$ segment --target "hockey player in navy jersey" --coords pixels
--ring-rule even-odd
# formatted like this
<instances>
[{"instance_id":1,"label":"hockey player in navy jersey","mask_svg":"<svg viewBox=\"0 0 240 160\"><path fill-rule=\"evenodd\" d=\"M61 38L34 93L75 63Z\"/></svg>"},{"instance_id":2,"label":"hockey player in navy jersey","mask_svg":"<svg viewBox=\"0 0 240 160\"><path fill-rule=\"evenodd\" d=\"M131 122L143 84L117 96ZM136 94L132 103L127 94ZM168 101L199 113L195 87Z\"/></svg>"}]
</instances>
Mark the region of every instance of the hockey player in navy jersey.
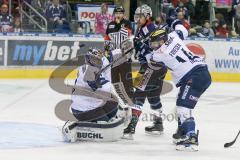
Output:
<instances>
[{"instance_id":1,"label":"hockey player in navy jersey","mask_svg":"<svg viewBox=\"0 0 240 160\"><path fill-rule=\"evenodd\" d=\"M157 26L150 20L152 16L152 12L151 8L147 5L142 5L136 9L134 18L136 23L138 24L138 28L134 40L134 45L136 53L136 57L139 61L141 67L138 73L139 80L148 77L146 74L150 75L148 81L144 86L144 88L139 87L140 82L136 80L134 84L136 89L134 93L134 101L135 105L132 108L132 117L131 121L128 126L124 131L124 138L128 139L132 139L132 136L135 132L135 128L137 124L143 106L146 99L148 99L150 106L153 111L152 115L153 115L153 126L147 126L145 129L146 132L151 134L156 133L158 134L163 132L163 124L161 116L162 110L162 105L160 99L160 95L162 88L164 78L167 71L167 69L164 65L156 70L151 68L148 64L147 60L145 57L149 51L144 49L144 45L142 45L139 41L146 38L155 30ZM145 41L144 44L149 46L149 41Z\"/></svg>"},{"instance_id":2,"label":"hockey player in navy jersey","mask_svg":"<svg viewBox=\"0 0 240 160\"><path fill-rule=\"evenodd\" d=\"M177 132L172 136L175 141L177 150L181 150L198 151L198 132L195 131L195 121L192 112L201 95L204 93L211 83L211 77L206 64L204 58L194 55L187 47L183 41L188 35L188 32L178 19L173 18L175 17L170 17L167 21L168 25L173 31L168 34L165 30L159 29L150 34L150 48L153 52L145 56L153 63L158 63L164 65L166 65L172 74L173 80L177 87L179 87L179 91L176 103L177 112L178 120L178 127ZM145 45L145 49L149 49L147 45Z\"/></svg>"}]
</instances>

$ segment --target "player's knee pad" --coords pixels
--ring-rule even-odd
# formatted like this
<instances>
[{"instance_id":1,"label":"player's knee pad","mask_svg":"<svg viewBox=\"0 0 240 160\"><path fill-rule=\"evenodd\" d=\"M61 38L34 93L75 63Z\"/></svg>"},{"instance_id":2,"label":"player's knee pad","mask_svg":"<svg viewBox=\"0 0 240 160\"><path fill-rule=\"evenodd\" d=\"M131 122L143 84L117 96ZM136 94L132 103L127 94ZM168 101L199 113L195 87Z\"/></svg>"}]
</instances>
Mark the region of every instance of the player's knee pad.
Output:
<instances>
[{"instance_id":1,"label":"player's knee pad","mask_svg":"<svg viewBox=\"0 0 240 160\"><path fill-rule=\"evenodd\" d=\"M179 123L179 125L183 124L183 121L184 123L187 119L192 118L192 109L186 108L187 107L177 106L177 115Z\"/></svg>"}]
</instances>

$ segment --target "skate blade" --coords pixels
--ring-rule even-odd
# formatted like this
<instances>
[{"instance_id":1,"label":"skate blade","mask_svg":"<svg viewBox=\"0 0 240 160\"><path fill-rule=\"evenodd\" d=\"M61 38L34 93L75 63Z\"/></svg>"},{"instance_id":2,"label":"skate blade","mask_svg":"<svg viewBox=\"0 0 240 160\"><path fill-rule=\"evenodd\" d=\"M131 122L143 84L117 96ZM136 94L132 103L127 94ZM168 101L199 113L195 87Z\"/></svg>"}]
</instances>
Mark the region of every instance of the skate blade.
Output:
<instances>
[{"instance_id":1,"label":"skate blade","mask_svg":"<svg viewBox=\"0 0 240 160\"><path fill-rule=\"evenodd\" d=\"M176 145L177 143L181 141L181 139L177 139L173 138L172 143Z\"/></svg>"},{"instance_id":2,"label":"skate blade","mask_svg":"<svg viewBox=\"0 0 240 160\"><path fill-rule=\"evenodd\" d=\"M197 152L198 150L198 146L196 145L191 145L187 146L181 145L177 145L176 148L177 151L193 152Z\"/></svg>"},{"instance_id":3,"label":"skate blade","mask_svg":"<svg viewBox=\"0 0 240 160\"><path fill-rule=\"evenodd\" d=\"M163 135L163 131L156 131L148 132L150 131L145 131L145 133L149 135L158 136Z\"/></svg>"},{"instance_id":4,"label":"skate blade","mask_svg":"<svg viewBox=\"0 0 240 160\"><path fill-rule=\"evenodd\" d=\"M172 142L172 143L176 145L178 141L177 139L173 139Z\"/></svg>"},{"instance_id":5,"label":"skate blade","mask_svg":"<svg viewBox=\"0 0 240 160\"><path fill-rule=\"evenodd\" d=\"M122 134L124 135L120 138L123 139L130 140L134 140L133 135L131 134Z\"/></svg>"}]
</instances>

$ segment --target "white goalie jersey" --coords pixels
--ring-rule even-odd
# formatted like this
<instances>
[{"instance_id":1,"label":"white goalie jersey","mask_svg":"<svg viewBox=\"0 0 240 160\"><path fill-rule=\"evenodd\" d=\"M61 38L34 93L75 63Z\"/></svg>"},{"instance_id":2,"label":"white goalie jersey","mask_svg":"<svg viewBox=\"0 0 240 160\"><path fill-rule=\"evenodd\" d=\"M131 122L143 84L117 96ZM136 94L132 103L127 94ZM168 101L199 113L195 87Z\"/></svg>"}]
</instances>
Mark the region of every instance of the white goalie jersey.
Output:
<instances>
[{"instance_id":1,"label":"white goalie jersey","mask_svg":"<svg viewBox=\"0 0 240 160\"><path fill-rule=\"evenodd\" d=\"M103 100L97 98L80 95L74 95L73 93L71 100L72 98L72 102L71 107L72 108L79 111L87 111L95 109L102 106ZM91 90L91 88L88 84L84 79L84 78L87 73L88 67L91 67L88 65L82 65L84 66L80 66L78 72L78 76L76 80L75 81L75 85L81 87ZM102 86L101 88L98 88L98 90L111 93L112 88L111 81L111 73L110 68L106 70L101 74L101 77L109 81L103 85ZM107 58L105 57L102 58L103 64L103 68L109 64L109 62Z\"/></svg>"}]
</instances>

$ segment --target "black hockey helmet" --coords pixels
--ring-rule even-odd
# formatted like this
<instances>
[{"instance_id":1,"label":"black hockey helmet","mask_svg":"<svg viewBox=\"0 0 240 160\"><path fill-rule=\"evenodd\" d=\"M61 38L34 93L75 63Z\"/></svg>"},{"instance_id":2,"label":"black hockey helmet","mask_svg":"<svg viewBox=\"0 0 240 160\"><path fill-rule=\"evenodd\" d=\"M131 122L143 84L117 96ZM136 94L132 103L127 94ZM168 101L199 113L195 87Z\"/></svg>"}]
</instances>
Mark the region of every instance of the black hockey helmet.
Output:
<instances>
[{"instance_id":1,"label":"black hockey helmet","mask_svg":"<svg viewBox=\"0 0 240 160\"><path fill-rule=\"evenodd\" d=\"M123 6L116 6L114 9L113 13L120 12L121 13L125 13L125 8L124 10Z\"/></svg>"},{"instance_id":2,"label":"black hockey helmet","mask_svg":"<svg viewBox=\"0 0 240 160\"><path fill-rule=\"evenodd\" d=\"M167 30L162 29L158 29L154 31L150 34L149 40L150 38L150 45L153 50L156 50L162 46L168 39L168 35L166 31Z\"/></svg>"}]
</instances>

